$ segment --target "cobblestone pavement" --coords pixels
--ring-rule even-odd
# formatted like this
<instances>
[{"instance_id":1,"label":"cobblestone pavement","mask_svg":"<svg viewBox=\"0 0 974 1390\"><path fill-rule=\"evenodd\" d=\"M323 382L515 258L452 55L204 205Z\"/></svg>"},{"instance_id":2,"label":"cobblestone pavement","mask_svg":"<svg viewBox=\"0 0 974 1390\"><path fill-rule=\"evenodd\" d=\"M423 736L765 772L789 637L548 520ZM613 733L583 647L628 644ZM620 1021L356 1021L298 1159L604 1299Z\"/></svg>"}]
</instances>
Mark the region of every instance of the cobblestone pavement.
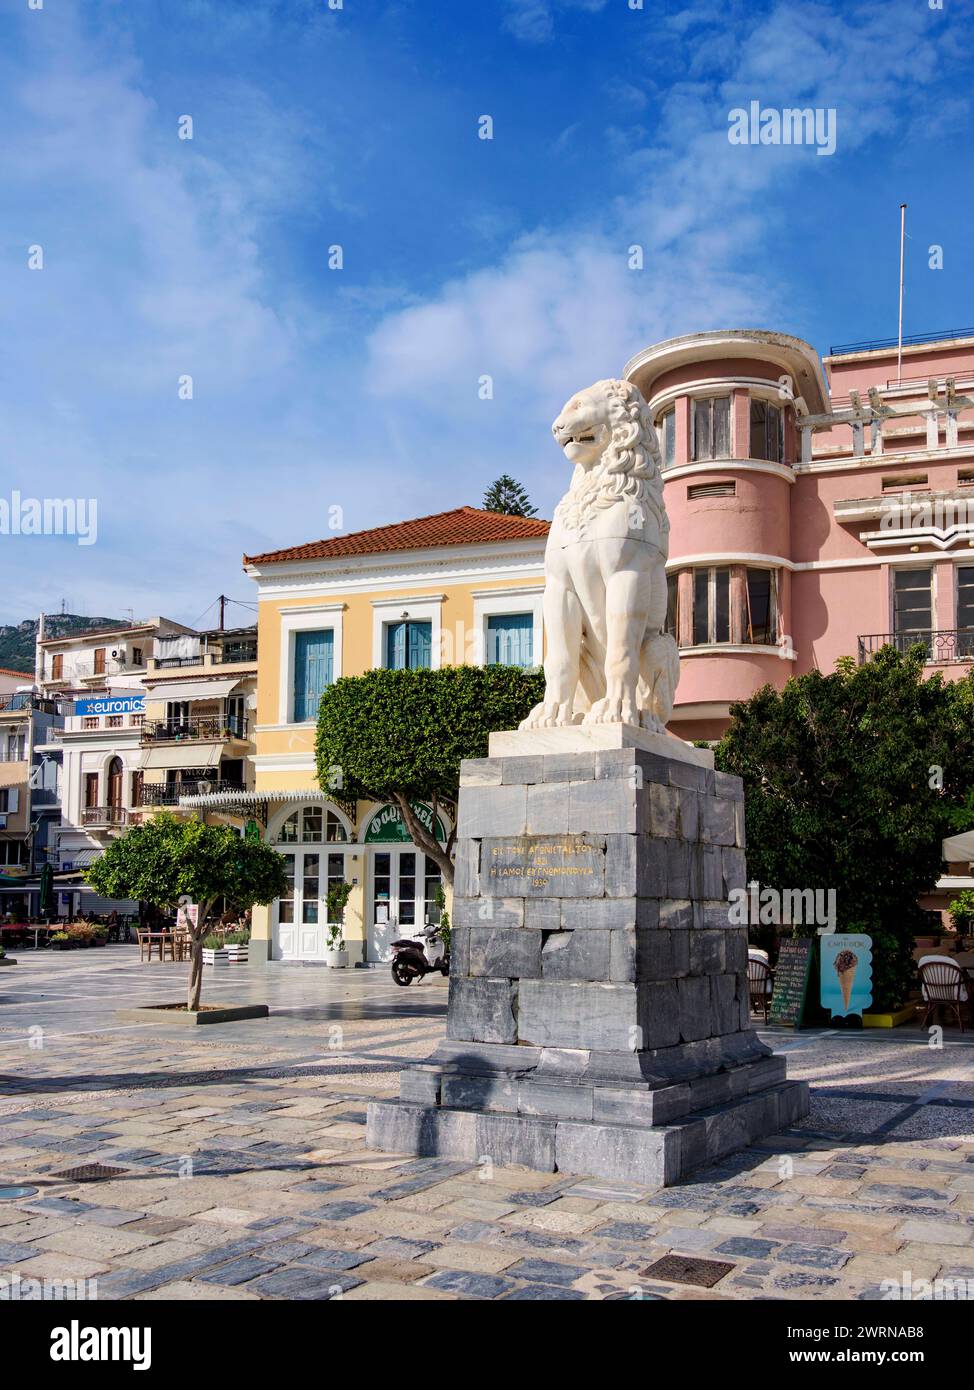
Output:
<instances>
[{"instance_id":1,"label":"cobblestone pavement","mask_svg":"<svg viewBox=\"0 0 974 1390\"><path fill-rule=\"evenodd\" d=\"M133 947L78 953L21 953L18 966L0 971L0 1183L33 1185L35 1195L0 1198L0 1291L12 1280L95 1280L98 1298L343 1299L881 1298L884 1279L974 1278L974 1043L954 1035L938 1050L922 1035L775 1034L768 1041L789 1055L790 1073L813 1082L809 1121L674 1188L658 1191L529 1170L374 1153L364 1143L366 1102L396 1092L399 1064L428 1054L444 1029L446 991L440 980L398 990L384 970L335 972L299 967L207 972L204 1000L270 1003L271 1019L203 1028L118 1023L116 1008L181 997L184 965L140 965ZM645 1271L669 1252L724 1262L729 1268L711 1290L669 1282ZM123 1170L106 1181L83 1183L61 1176L67 1168L98 1161Z\"/></svg>"}]
</instances>

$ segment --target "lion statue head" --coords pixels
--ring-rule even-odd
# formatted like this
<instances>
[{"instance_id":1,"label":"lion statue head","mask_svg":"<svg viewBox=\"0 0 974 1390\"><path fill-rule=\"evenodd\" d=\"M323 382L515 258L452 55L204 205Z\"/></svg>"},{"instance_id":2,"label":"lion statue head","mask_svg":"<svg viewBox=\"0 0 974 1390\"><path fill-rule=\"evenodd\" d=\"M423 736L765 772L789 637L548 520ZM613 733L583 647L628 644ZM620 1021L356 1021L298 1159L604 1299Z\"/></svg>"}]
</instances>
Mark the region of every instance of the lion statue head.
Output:
<instances>
[{"instance_id":1,"label":"lion statue head","mask_svg":"<svg viewBox=\"0 0 974 1390\"><path fill-rule=\"evenodd\" d=\"M553 436L575 468L569 490L556 509L556 516L568 529L574 529L598 511L620 502L651 506L664 528L667 522L662 502L661 455L647 404L636 386L624 380L604 379L573 395L552 425Z\"/></svg>"}]
</instances>

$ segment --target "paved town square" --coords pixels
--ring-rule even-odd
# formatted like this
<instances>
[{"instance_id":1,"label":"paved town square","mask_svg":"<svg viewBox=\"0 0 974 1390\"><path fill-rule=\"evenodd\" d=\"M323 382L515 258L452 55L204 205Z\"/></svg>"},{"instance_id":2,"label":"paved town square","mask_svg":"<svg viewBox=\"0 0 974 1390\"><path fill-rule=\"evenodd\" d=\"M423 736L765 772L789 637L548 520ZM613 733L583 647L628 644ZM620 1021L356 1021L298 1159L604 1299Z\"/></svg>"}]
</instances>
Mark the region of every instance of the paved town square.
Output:
<instances>
[{"instance_id":1,"label":"paved town square","mask_svg":"<svg viewBox=\"0 0 974 1390\"><path fill-rule=\"evenodd\" d=\"M209 1002L267 1001L270 1018L207 1028L118 1022L116 1009L180 994L184 970L168 962L140 968L136 948L119 946L83 955L27 952L0 976L0 1167L6 1184L37 1188L20 1198L0 1193L0 1269L5 1280L92 1281L79 1290L101 1299L475 1299L479 1300L736 1299L884 1299L895 1284L974 1279L974 1036L954 1034L938 1049L924 1033L761 1032L788 1059L790 1077L813 1079L810 1115L794 1127L664 1190L505 1166L380 1153L365 1146L366 1103L396 1094L400 1064L426 1056L443 1036L447 993L438 976L401 990L383 969L334 972L286 964L263 973L231 968L206 985ZM665 1279L651 1268L670 1253L727 1266L711 1288ZM80 1183L65 1173L96 1162L120 1170L110 1178Z\"/></svg>"}]
</instances>

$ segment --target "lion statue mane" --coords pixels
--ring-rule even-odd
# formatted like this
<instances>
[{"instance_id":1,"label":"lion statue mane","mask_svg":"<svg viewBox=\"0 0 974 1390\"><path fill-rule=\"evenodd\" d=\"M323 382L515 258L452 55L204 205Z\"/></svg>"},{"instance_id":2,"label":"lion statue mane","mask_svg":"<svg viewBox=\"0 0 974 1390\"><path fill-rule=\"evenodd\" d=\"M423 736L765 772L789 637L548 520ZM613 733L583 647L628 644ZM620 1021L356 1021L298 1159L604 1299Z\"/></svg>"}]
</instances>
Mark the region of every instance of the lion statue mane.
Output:
<instances>
[{"instance_id":1,"label":"lion statue mane","mask_svg":"<svg viewBox=\"0 0 974 1390\"><path fill-rule=\"evenodd\" d=\"M557 506L546 546L544 612L547 641L545 697L522 724L522 728L622 722L661 732L671 715L680 666L676 640L666 633L668 525L664 501L659 447L649 411L639 390L630 382L607 378L573 395L552 425L553 435L574 468L570 487Z\"/></svg>"}]
</instances>

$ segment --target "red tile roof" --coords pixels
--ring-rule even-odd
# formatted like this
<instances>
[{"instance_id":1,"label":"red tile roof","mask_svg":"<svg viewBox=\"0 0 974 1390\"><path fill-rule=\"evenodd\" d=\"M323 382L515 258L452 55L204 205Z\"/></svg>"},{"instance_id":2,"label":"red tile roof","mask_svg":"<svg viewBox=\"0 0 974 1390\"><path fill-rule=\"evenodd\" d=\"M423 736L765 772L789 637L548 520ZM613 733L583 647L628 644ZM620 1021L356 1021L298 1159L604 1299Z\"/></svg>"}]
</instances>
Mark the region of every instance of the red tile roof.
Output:
<instances>
[{"instance_id":1,"label":"red tile roof","mask_svg":"<svg viewBox=\"0 0 974 1390\"><path fill-rule=\"evenodd\" d=\"M513 516L467 506L463 506L446 512L330 538L243 558L244 565L264 565L285 562L382 553L440 547L522 540L543 539L547 534L551 523L542 519Z\"/></svg>"},{"instance_id":2,"label":"red tile roof","mask_svg":"<svg viewBox=\"0 0 974 1390\"><path fill-rule=\"evenodd\" d=\"M28 681L33 681L34 677L33 673L26 673L6 668L0 667L0 675L13 677Z\"/></svg>"}]
</instances>

